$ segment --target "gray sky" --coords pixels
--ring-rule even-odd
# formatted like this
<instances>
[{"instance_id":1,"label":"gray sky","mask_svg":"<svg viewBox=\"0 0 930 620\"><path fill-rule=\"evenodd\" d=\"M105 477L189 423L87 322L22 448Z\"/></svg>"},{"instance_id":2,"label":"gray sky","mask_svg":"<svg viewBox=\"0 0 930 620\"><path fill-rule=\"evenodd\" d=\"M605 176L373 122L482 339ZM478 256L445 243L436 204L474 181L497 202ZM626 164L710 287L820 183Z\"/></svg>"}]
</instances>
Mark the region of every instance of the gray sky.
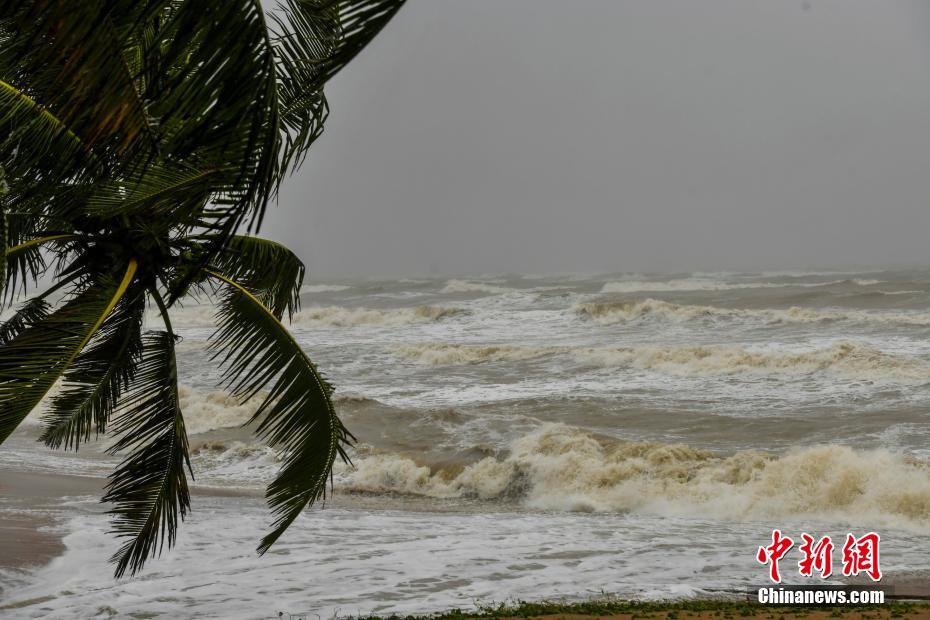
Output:
<instances>
[{"instance_id":1,"label":"gray sky","mask_svg":"<svg viewBox=\"0 0 930 620\"><path fill-rule=\"evenodd\" d=\"M573 271L672 271L930 264L930 4L921 0L573 0L411 0L374 43L329 85L331 117L303 169L286 183L279 205L271 210L263 233L295 248L316 276Z\"/></svg>"}]
</instances>

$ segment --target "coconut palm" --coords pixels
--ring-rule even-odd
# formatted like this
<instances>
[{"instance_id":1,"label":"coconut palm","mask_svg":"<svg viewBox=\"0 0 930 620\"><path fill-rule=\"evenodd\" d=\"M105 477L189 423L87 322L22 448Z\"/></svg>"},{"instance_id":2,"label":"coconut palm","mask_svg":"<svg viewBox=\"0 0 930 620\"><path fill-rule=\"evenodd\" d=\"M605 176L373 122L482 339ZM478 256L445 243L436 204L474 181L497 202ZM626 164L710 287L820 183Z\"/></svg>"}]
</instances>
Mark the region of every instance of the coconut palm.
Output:
<instances>
[{"instance_id":1,"label":"coconut palm","mask_svg":"<svg viewBox=\"0 0 930 620\"><path fill-rule=\"evenodd\" d=\"M297 308L305 266L287 247L253 236L282 179L300 165L328 115L323 85L359 52L395 14L404 0L286 0L267 14L258 0L0 0L0 168L4 168L6 193L0 200L4 245L2 299L5 305L35 290L0 327L0 444L44 400L42 442L53 448L74 449L105 432L113 437L109 450L124 457L108 482L103 500L112 503L113 530L124 542L113 557L116 576L139 571L146 560L174 543L178 525L190 509L188 440L179 400L171 308L189 293L215 295L219 322L210 344L228 390L243 401L264 395L251 421L257 434L281 452L283 465L266 490L274 524L257 549L265 553L305 507L324 497L331 467L352 437L334 414L330 386L281 322ZM164 328L145 332L142 318L149 303L159 312Z\"/></svg>"}]
</instances>

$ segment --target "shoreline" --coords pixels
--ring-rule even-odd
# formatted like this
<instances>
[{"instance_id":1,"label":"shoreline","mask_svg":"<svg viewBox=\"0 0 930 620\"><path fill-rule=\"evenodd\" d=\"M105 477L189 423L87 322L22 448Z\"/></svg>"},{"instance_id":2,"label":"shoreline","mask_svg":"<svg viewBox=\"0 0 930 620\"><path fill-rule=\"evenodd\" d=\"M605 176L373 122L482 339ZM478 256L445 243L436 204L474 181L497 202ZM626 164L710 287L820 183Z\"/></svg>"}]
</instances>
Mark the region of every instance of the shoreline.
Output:
<instances>
[{"instance_id":1,"label":"shoreline","mask_svg":"<svg viewBox=\"0 0 930 620\"><path fill-rule=\"evenodd\" d=\"M102 497L107 478L80 475L39 472L0 470L0 553L0 568L20 570L44 566L64 552L63 533L52 531L59 522L55 513L62 512L61 502L65 497L86 496ZM192 486L191 491L202 496L227 497L249 497L262 495L259 490ZM36 508L50 514L36 515Z\"/></svg>"},{"instance_id":2,"label":"shoreline","mask_svg":"<svg viewBox=\"0 0 930 620\"><path fill-rule=\"evenodd\" d=\"M514 620L526 618L537 620L592 620L600 618L638 620L711 620L739 618L764 618L768 620L793 620L799 618L822 620L830 618L868 618L872 620L885 620L893 618L906 618L918 620L930 620L930 603L890 602L880 605L839 605L831 606L765 605L749 602L710 600L694 600L675 602L640 602L608 599L569 604L554 602L504 604L481 608L475 611L453 610L439 614L373 616L361 617L357 620L457 620L495 618Z\"/></svg>"},{"instance_id":3,"label":"shoreline","mask_svg":"<svg viewBox=\"0 0 930 620\"><path fill-rule=\"evenodd\" d=\"M0 471L0 568L26 572L50 563L67 549L62 541L65 533L60 526L67 514L62 500L69 497L90 496L99 499L106 483L107 478L44 472ZM569 618L573 617L676 618L708 619L715 617L763 617L768 618L831 617L821 610L832 609L842 616L853 611L853 606L790 608L735 601L727 601L709 597L656 603L612 599L569 604L557 603L523 603L518 605L410 616L367 616L371 618L419 618L444 619L506 617ZM889 576L881 583L894 587L894 599L883 606L870 608L880 612L872 618L903 617L910 617L930 619L930 604L904 603L900 599L930 601L930 572L920 571ZM253 489L193 486L191 490L200 495L222 497L262 497L261 489ZM3 594L4 585L0 583L0 612L32 603L28 601L11 601ZM545 600L545 592L540 592L541 599Z\"/></svg>"},{"instance_id":4,"label":"shoreline","mask_svg":"<svg viewBox=\"0 0 930 620\"><path fill-rule=\"evenodd\" d=\"M86 476L34 472L4 471L0 473L0 495L4 509L0 516L0 568L25 569L46 565L65 550L61 534L49 530L58 523L54 515L36 515L35 508L43 508L54 514L62 498L70 496L98 494L102 492L105 480Z\"/></svg>"}]
</instances>

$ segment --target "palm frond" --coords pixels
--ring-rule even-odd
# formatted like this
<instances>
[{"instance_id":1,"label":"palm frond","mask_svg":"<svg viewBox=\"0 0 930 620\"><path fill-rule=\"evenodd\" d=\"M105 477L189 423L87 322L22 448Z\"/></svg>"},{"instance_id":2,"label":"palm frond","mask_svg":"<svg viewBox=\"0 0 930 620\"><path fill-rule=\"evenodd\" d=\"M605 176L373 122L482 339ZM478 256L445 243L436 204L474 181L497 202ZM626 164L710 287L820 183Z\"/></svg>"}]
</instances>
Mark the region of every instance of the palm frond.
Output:
<instances>
[{"instance_id":1,"label":"palm frond","mask_svg":"<svg viewBox=\"0 0 930 620\"><path fill-rule=\"evenodd\" d=\"M325 82L332 78L360 53L387 24L405 4L406 0L298 0L293 4L299 4L303 10L311 9L318 13L328 11L335 7L338 11L338 30L335 49L321 64L318 69L321 81Z\"/></svg>"},{"instance_id":2,"label":"palm frond","mask_svg":"<svg viewBox=\"0 0 930 620\"><path fill-rule=\"evenodd\" d=\"M7 345L30 325L37 323L42 319L46 317L51 310L51 306L45 301L44 297L37 297L24 302L14 314L0 325L0 345Z\"/></svg>"},{"instance_id":3,"label":"palm frond","mask_svg":"<svg viewBox=\"0 0 930 620\"><path fill-rule=\"evenodd\" d=\"M321 135L328 112L328 106L323 90L324 84L353 59L390 20L404 4L404 0L283 0L279 5L278 12L271 15L273 26L282 122L287 130L286 142L282 151L282 173L297 168L302 162L310 145Z\"/></svg>"},{"instance_id":4,"label":"palm frond","mask_svg":"<svg viewBox=\"0 0 930 620\"><path fill-rule=\"evenodd\" d=\"M128 539L111 559L116 565L115 574L118 579L127 572L134 574L141 570L147 559L160 553L167 541L169 549L175 542L179 517L183 520L191 506L185 465L190 472L187 437L179 402L174 344L175 336L167 332L152 332L144 335L142 358L131 390L120 402L121 413L113 420L113 429L120 437L111 452L131 451L110 478L104 500L116 504L110 513L114 518L113 532L120 537Z\"/></svg>"},{"instance_id":5,"label":"palm frond","mask_svg":"<svg viewBox=\"0 0 930 620\"><path fill-rule=\"evenodd\" d=\"M47 269L47 265L41 250L41 246L58 242L65 242L75 239L75 235L67 234L55 234L32 238L5 249L5 257L4 284L0 289L0 306L9 301L19 292L25 291L28 282L37 282L39 278Z\"/></svg>"},{"instance_id":6,"label":"palm frond","mask_svg":"<svg viewBox=\"0 0 930 620\"><path fill-rule=\"evenodd\" d=\"M112 278L106 277L84 289L57 311L30 325L0 349L0 445L8 437L48 392L61 375L70 365L96 332L126 291L135 274L137 265L133 260L127 267L121 282L117 285Z\"/></svg>"},{"instance_id":7,"label":"palm frond","mask_svg":"<svg viewBox=\"0 0 930 620\"><path fill-rule=\"evenodd\" d=\"M258 422L256 433L283 453L283 466L266 490L266 497L275 518L272 531L264 537L258 548L259 553L266 552L307 505L325 497L327 480L337 453L347 458L343 446L351 440L351 436L337 417L330 398L332 389L297 343L271 311L254 295L239 284L218 273L210 274L227 285L227 292L219 303L217 331L210 337L215 359L220 359L224 368L224 382L234 395L243 400L249 399L270 384L267 395L249 423Z\"/></svg>"},{"instance_id":8,"label":"palm frond","mask_svg":"<svg viewBox=\"0 0 930 620\"><path fill-rule=\"evenodd\" d=\"M7 275L6 264L7 266L6 250L8 246L8 220L7 215L2 203L0 201L0 251L2 251L2 256L0 256L0 293L5 290ZM0 199L6 191L6 185L3 170L4 169L0 168Z\"/></svg>"},{"instance_id":9,"label":"palm frond","mask_svg":"<svg viewBox=\"0 0 930 620\"><path fill-rule=\"evenodd\" d=\"M78 449L82 441L88 442L92 434L103 434L120 396L134 378L142 348L141 332L146 300L140 291L124 296L85 350L77 356L70 368L64 373L62 389L50 403L48 412L43 416L44 429L40 440L52 448Z\"/></svg>"},{"instance_id":10,"label":"palm frond","mask_svg":"<svg viewBox=\"0 0 930 620\"><path fill-rule=\"evenodd\" d=\"M31 170L41 169L53 173L58 179L79 174L88 167L98 169L100 164L93 153L71 127L26 93L23 89L0 78L0 153L0 159L12 179L22 177ZM22 148L24 144L30 148Z\"/></svg>"},{"instance_id":11,"label":"palm frond","mask_svg":"<svg viewBox=\"0 0 930 620\"><path fill-rule=\"evenodd\" d=\"M150 120L124 56L130 40L135 39L144 22L169 3L164 0L117 1L87 0L79 3L51 2L47 0L3 0L0 4L0 15L9 27L0 58L15 59L15 82L34 99L61 120L87 147L113 155L126 154L134 144L151 148Z\"/></svg>"},{"instance_id":12,"label":"palm frond","mask_svg":"<svg viewBox=\"0 0 930 620\"><path fill-rule=\"evenodd\" d=\"M212 169L201 170L182 165L167 166L163 165L151 165L130 178L100 185L87 202L86 209L88 213L101 217L109 217L141 213L149 215L175 215L179 210L178 205L186 204L192 201L200 206L215 189L214 181L221 176L220 170ZM174 218L169 219L174 227L182 224ZM182 209L189 212L193 209Z\"/></svg>"},{"instance_id":13,"label":"palm frond","mask_svg":"<svg viewBox=\"0 0 930 620\"><path fill-rule=\"evenodd\" d=\"M298 257L286 247L276 242L258 237L237 235L230 238L223 251L217 258L214 264L216 270L250 290L280 320L286 311L289 317L299 308L299 294L305 274L305 267Z\"/></svg>"}]
</instances>

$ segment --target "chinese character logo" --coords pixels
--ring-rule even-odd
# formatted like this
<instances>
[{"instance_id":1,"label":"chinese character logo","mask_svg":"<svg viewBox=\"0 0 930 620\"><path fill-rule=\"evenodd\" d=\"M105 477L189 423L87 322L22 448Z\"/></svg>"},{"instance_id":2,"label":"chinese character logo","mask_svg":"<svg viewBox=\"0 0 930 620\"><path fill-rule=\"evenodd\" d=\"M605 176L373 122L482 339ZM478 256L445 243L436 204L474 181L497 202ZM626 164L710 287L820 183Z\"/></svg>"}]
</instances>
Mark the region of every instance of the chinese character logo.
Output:
<instances>
[{"instance_id":1,"label":"chinese character logo","mask_svg":"<svg viewBox=\"0 0 930 620\"><path fill-rule=\"evenodd\" d=\"M788 537L783 537L780 530L776 529L772 531L772 544L766 547L759 547L757 554L757 561L763 565L767 564L771 567L769 571L771 580L776 583L780 583L781 579L779 568L779 562L790 549L794 545L794 541Z\"/></svg>"},{"instance_id":2,"label":"chinese character logo","mask_svg":"<svg viewBox=\"0 0 930 620\"><path fill-rule=\"evenodd\" d=\"M842 574L847 577L864 574L877 583L882 577L879 561L880 535L874 532L870 532L858 538L849 532L842 548ZM820 579L826 579L833 574L833 554L835 547L830 536L824 536L818 539L806 532L801 534L802 543L798 547L801 557L797 564L801 576L810 578L816 574ZM795 545L794 540L775 528L772 533L771 545L758 548L756 559L759 563L769 567L769 578L775 583L781 583L782 579L779 563Z\"/></svg>"}]
</instances>

